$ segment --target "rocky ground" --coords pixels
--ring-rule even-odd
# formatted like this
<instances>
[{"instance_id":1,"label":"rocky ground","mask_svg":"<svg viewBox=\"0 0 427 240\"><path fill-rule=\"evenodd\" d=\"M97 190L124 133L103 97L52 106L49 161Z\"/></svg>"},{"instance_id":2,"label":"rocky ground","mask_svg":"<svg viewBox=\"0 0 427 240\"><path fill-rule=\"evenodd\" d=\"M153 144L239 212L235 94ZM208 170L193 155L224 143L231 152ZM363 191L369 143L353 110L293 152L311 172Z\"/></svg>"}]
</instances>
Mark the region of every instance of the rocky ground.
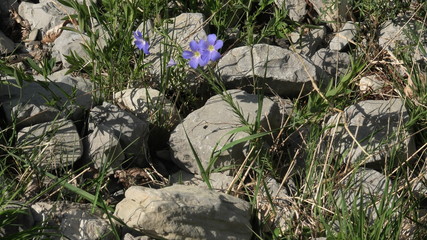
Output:
<instances>
[{"instance_id":1,"label":"rocky ground","mask_svg":"<svg viewBox=\"0 0 427 240\"><path fill-rule=\"evenodd\" d=\"M39 225L52 226L51 233L61 235L68 239L116 239L111 222L121 221L128 226L117 233L123 239L251 239L254 215L253 209L237 184L238 180L231 170L211 173L209 177L213 190L207 188L200 165L205 169L243 165L252 147L245 141L234 145L216 156L216 162L211 166L212 152L231 142L249 137L248 133L242 131L228 138L227 134L241 125L240 120L220 95L209 96L200 107L183 115L175 105L154 88L132 87L115 93L112 99L99 104L94 101L97 91L92 82L83 75L66 73L70 64L65 57L72 51L84 59L88 57L82 46L85 37L76 32L58 29L63 26L76 27L75 23L63 19L74 10L51 0L34 1L2 1L0 5L2 24L0 35L0 49L5 63L26 69L28 74L33 74L34 82L19 82L16 77L3 75L0 90L2 116L1 129L13 129L17 134L15 146L37 166L60 178L70 173L69 185L79 186L101 173L107 175L108 180L103 200L114 208L113 220L100 211L91 211L93 205L43 197L34 202L34 197L53 180L48 178L33 178L22 202L8 203L8 208L23 208L29 214L22 214L16 221L17 225L0 228L1 237ZM296 99L309 93L324 88L328 83L318 79L338 79L346 74L351 66L349 50L358 46L354 42L360 27L343 13L340 19L347 19L342 24L328 23L305 32L293 32L287 41L267 41L250 46L234 46L225 51L214 69L227 89L227 93L239 107L249 123L257 119L259 101L263 101L259 128L265 131L280 128L293 112ZM368 219L373 220L377 217L374 209L378 207L363 203L356 190L363 189L365 198L379 198L390 189L382 170L396 145L400 148L392 155L405 162L418 152L411 130L400 128L411 120L403 98L391 91L391 84L375 74L358 77L358 90L369 96L353 105L347 106L331 115L323 122L325 129L319 151L329 152L330 147L337 156L345 155L345 164L365 163L351 179L355 192L335 193L349 206L356 204L365 208ZM272 197L276 214L270 223L280 229L286 229L289 219L296 217L292 205L288 200L292 192L292 182L270 177L266 188L257 193L261 205ZM175 25L166 25L168 36L174 36L174 42L186 50L192 39L206 39L208 30L204 24L205 18L201 13L183 13L169 20ZM396 33L407 28L419 33L423 43L427 44L427 34L411 23L408 13L381 25L378 43L391 60L387 64L393 64L393 49L399 44L411 42L405 35ZM322 15L323 1L286 1L291 20L300 21L310 14ZM161 74L161 64L158 54L164 39L147 23L137 27L142 31L150 31L151 54L146 57L152 63L149 70L154 79ZM31 71L23 59L41 60L48 55L55 56L54 72L46 78ZM298 165L305 165L303 152L308 148L304 141L305 127L296 134L291 135L294 143L286 146L290 152L297 153ZM159 114L169 120L169 128L164 129L152 127L156 103L164 105ZM265 89L265 96L261 98L255 94L251 82L255 76ZM413 191L421 196L427 193L427 188L419 178ZM415 61L426 63L426 57L417 51L412 55ZM324 14L323 21L337 20L335 15ZM265 141L266 149L274 145L266 133ZM57 186L52 186L49 195L54 197ZM188 71L186 78L191 79L193 72ZM410 96L412 90L408 86L406 93ZM276 1L278 7L284 2Z\"/></svg>"}]
</instances>

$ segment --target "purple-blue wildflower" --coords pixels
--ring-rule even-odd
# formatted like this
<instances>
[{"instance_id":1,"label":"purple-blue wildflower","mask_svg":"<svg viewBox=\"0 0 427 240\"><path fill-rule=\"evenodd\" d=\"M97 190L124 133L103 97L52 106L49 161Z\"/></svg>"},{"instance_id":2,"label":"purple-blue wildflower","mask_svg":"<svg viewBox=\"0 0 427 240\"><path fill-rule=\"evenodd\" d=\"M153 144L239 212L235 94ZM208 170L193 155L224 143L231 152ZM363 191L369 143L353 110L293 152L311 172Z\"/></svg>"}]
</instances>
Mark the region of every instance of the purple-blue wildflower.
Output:
<instances>
[{"instance_id":1,"label":"purple-blue wildflower","mask_svg":"<svg viewBox=\"0 0 427 240\"><path fill-rule=\"evenodd\" d=\"M149 50L150 46L148 42L144 39L141 32L137 30L136 32L135 30L133 34L135 39L134 43L137 47L139 49L143 51L144 53L144 54L148 55L150 54Z\"/></svg>"},{"instance_id":2,"label":"purple-blue wildflower","mask_svg":"<svg viewBox=\"0 0 427 240\"><path fill-rule=\"evenodd\" d=\"M209 34L207 37L207 50L209 58L209 60L213 61L217 61L221 56L221 55L218 51L218 49L222 48L223 44L223 42L222 40L218 40L216 35L214 34Z\"/></svg>"},{"instance_id":3,"label":"purple-blue wildflower","mask_svg":"<svg viewBox=\"0 0 427 240\"><path fill-rule=\"evenodd\" d=\"M169 63L168 61L167 67L171 67L177 65L177 64L173 58L170 58Z\"/></svg>"},{"instance_id":4,"label":"purple-blue wildflower","mask_svg":"<svg viewBox=\"0 0 427 240\"><path fill-rule=\"evenodd\" d=\"M208 64L209 60L209 56L207 53L207 44L205 40L201 40L197 42L193 39L190 43L190 47L192 51L183 51L182 55L184 59L190 59L189 64L192 68L196 69L199 65L202 67Z\"/></svg>"}]
</instances>

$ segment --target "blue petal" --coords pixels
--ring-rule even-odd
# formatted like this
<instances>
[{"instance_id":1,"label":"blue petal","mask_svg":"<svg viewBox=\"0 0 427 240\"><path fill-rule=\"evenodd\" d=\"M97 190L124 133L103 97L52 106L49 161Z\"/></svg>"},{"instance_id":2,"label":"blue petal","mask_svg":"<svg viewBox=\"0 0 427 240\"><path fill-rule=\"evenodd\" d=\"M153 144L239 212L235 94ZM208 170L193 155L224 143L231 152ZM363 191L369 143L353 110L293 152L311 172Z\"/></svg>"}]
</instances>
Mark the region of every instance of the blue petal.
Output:
<instances>
[{"instance_id":1,"label":"blue petal","mask_svg":"<svg viewBox=\"0 0 427 240\"><path fill-rule=\"evenodd\" d=\"M194 52L198 51L199 49L199 44L194 40L192 40L189 45L190 45L191 50Z\"/></svg>"},{"instance_id":2,"label":"blue petal","mask_svg":"<svg viewBox=\"0 0 427 240\"><path fill-rule=\"evenodd\" d=\"M209 44L210 45L214 45L217 38L218 37L214 34L209 34L207 37L207 41Z\"/></svg>"},{"instance_id":3,"label":"blue petal","mask_svg":"<svg viewBox=\"0 0 427 240\"><path fill-rule=\"evenodd\" d=\"M189 64L192 68L196 69L197 68L199 63L199 59L197 58L191 58L190 62L189 60Z\"/></svg>"},{"instance_id":4,"label":"blue petal","mask_svg":"<svg viewBox=\"0 0 427 240\"><path fill-rule=\"evenodd\" d=\"M135 40L134 43L137 47L138 49L142 50L143 48L143 43L139 40Z\"/></svg>"},{"instance_id":5,"label":"blue petal","mask_svg":"<svg viewBox=\"0 0 427 240\"><path fill-rule=\"evenodd\" d=\"M137 30L138 31L134 31L134 37L138 40L142 38L142 33L141 32Z\"/></svg>"},{"instance_id":6,"label":"blue petal","mask_svg":"<svg viewBox=\"0 0 427 240\"><path fill-rule=\"evenodd\" d=\"M222 40L218 40L214 45L214 49L217 50L221 48L222 48L223 44L223 41Z\"/></svg>"},{"instance_id":7,"label":"blue petal","mask_svg":"<svg viewBox=\"0 0 427 240\"><path fill-rule=\"evenodd\" d=\"M200 39L199 46L199 51L207 50L209 46L207 42L206 41L202 39L201 41Z\"/></svg>"},{"instance_id":8,"label":"blue petal","mask_svg":"<svg viewBox=\"0 0 427 240\"><path fill-rule=\"evenodd\" d=\"M143 44L143 48L142 49L145 54L148 55L150 54L149 50L149 46L150 47L148 43L144 43L146 44Z\"/></svg>"},{"instance_id":9,"label":"blue petal","mask_svg":"<svg viewBox=\"0 0 427 240\"><path fill-rule=\"evenodd\" d=\"M183 51L182 55L184 59L189 59L193 57L194 55L194 53L190 51Z\"/></svg>"},{"instance_id":10,"label":"blue petal","mask_svg":"<svg viewBox=\"0 0 427 240\"><path fill-rule=\"evenodd\" d=\"M210 60L215 61L216 61L221 58L221 54L217 51L212 51L214 52L211 52L210 56Z\"/></svg>"},{"instance_id":11,"label":"blue petal","mask_svg":"<svg viewBox=\"0 0 427 240\"><path fill-rule=\"evenodd\" d=\"M208 64L210 55L208 51L202 51L201 54L199 62L200 66L204 66Z\"/></svg>"}]
</instances>

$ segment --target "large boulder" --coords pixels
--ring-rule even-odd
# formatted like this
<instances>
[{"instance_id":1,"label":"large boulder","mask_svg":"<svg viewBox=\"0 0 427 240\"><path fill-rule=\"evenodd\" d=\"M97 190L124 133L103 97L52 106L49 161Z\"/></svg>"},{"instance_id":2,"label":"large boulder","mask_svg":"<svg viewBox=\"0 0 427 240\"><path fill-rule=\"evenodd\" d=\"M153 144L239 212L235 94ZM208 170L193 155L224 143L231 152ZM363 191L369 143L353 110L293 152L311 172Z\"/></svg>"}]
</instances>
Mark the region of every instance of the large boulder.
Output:
<instances>
[{"instance_id":1,"label":"large boulder","mask_svg":"<svg viewBox=\"0 0 427 240\"><path fill-rule=\"evenodd\" d=\"M252 47L246 46L235 48L224 55L220 60L217 66L218 75L221 77L227 88L240 88L252 90L255 78L257 83L257 88L262 87L272 91L283 97L295 97L302 93L306 93L312 89L311 79L317 82L316 68L312 62L307 58L291 51L280 47L264 44L257 44Z\"/></svg>"},{"instance_id":2,"label":"large boulder","mask_svg":"<svg viewBox=\"0 0 427 240\"><path fill-rule=\"evenodd\" d=\"M34 166L41 167L47 170L59 169L68 167L81 158L83 149L77 129L71 121L63 119L60 119L52 122L37 124L24 128L18 132L17 142L19 147L23 149L28 161Z\"/></svg>"},{"instance_id":3,"label":"large boulder","mask_svg":"<svg viewBox=\"0 0 427 240\"><path fill-rule=\"evenodd\" d=\"M125 199L117 204L114 215L123 221L126 225L153 237L178 240L191 239L240 239L238 240L251 239L252 232L250 223L251 211L249 203L235 197L203 188L194 186L175 185L161 189L154 189L137 186L130 187L125 194Z\"/></svg>"},{"instance_id":4,"label":"large boulder","mask_svg":"<svg viewBox=\"0 0 427 240\"><path fill-rule=\"evenodd\" d=\"M338 79L347 73L348 70L351 65L351 62L349 54L344 52L340 52L324 48L317 51L311 58L314 64L318 67L320 73L320 78L325 86L331 78Z\"/></svg>"},{"instance_id":5,"label":"large boulder","mask_svg":"<svg viewBox=\"0 0 427 240\"><path fill-rule=\"evenodd\" d=\"M49 29L50 29L56 26L64 21L63 18L76 12L73 9L65 6L56 1L50 0L48 1L42 1L37 4L25 1L21 2L18 8L18 12L21 17L28 21L32 29L40 29L44 35Z\"/></svg>"},{"instance_id":6,"label":"large boulder","mask_svg":"<svg viewBox=\"0 0 427 240\"><path fill-rule=\"evenodd\" d=\"M427 31L425 31L425 27L422 23L417 21L412 17L412 13L408 13L406 14L397 16L395 19L384 22L381 27L379 31L379 35L378 42L381 47L390 51L401 50L413 57L413 61L422 61L426 64L426 58L420 49L427 49Z\"/></svg>"},{"instance_id":7,"label":"large boulder","mask_svg":"<svg viewBox=\"0 0 427 240\"><path fill-rule=\"evenodd\" d=\"M409 120L409 115L402 100L398 99L392 99L388 100L366 100L346 108L342 114L337 114L331 117L327 122L327 126L332 127L325 132L330 140L333 147L333 151L339 156L343 156L345 162L358 163L361 161L375 168L382 168L386 160L388 165L395 165L400 161L406 161L415 151L415 145L410 133L404 127ZM348 131L344 125L348 125ZM393 155L396 158L390 159Z\"/></svg>"},{"instance_id":8,"label":"large boulder","mask_svg":"<svg viewBox=\"0 0 427 240\"><path fill-rule=\"evenodd\" d=\"M67 118L75 120L81 120L84 112L90 108L92 104L92 96L93 86L91 82L80 77L73 77L66 75L47 81L37 76L35 82L25 82L18 88L18 82L13 78L5 79L9 84L0 84L0 100L4 109L7 122L17 121L18 127L25 127L40 123L52 121L58 118Z\"/></svg>"},{"instance_id":9,"label":"large boulder","mask_svg":"<svg viewBox=\"0 0 427 240\"><path fill-rule=\"evenodd\" d=\"M109 146L114 147L114 156L120 156L119 148L116 147L115 138L119 139L121 147L124 151L124 155L128 158L133 160L139 166L144 166L147 164L148 150L147 144L149 132L149 124L133 115L133 114L119 108L115 105L105 102L104 101L103 105L94 107L89 114L89 132L96 132L97 128L103 131L103 135L109 136L110 135L116 137L109 140L113 142L108 143Z\"/></svg>"},{"instance_id":10,"label":"large boulder","mask_svg":"<svg viewBox=\"0 0 427 240\"><path fill-rule=\"evenodd\" d=\"M231 131L242 126L239 119L230 107L230 105L223 100L219 94L209 99L203 107L189 114L175 129L171 134L169 142L173 155L174 162L183 169L199 174L201 173L192 149L194 149L204 168L206 169L210 163L213 151L221 149L225 144L249 136L244 132L240 132L236 134L227 134ZM250 123L254 123L257 114L258 106L258 95L249 94L241 90L230 90L226 92L239 107L243 115ZM264 98L262 103L261 126L266 129L279 127L281 118L278 105L274 102L267 98ZM223 166L228 166L240 163L244 160L244 149L245 143L239 143L226 151L222 152L212 167L215 168Z\"/></svg>"},{"instance_id":11,"label":"large boulder","mask_svg":"<svg viewBox=\"0 0 427 240\"><path fill-rule=\"evenodd\" d=\"M44 230L47 236L56 234L63 236L52 239L63 239L78 240L82 239L89 240L103 239L108 240L115 239L110 221L105 217L99 209L93 208L93 205L89 204L80 204L62 201L56 202L37 202L31 205L31 211L34 218L35 225L41 225L51 227Z\"/></svg>"}]
</instances>

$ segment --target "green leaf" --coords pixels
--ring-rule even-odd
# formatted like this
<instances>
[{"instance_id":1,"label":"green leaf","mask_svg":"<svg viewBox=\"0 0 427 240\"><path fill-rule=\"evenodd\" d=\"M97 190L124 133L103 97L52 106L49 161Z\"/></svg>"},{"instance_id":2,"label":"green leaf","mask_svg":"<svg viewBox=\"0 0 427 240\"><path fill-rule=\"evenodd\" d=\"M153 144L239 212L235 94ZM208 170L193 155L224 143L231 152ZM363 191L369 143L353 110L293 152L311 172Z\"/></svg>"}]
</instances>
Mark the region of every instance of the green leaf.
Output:
<instances>
[{"instance_id":1,"label":"green leaf","mask_svg":"<svg viewBox=\"0 0 427 240\"><path fill-rule=\"evenodd\" d=\"M38 73L41 74L43 74L43 70L33 59L29 58L27 58L26 61L30 66L33 69Z\"/></svg>"},{"instance_id":2,"label":"green leaf","mask_svg":"<svg viewBox=\"0 0 427 240\"><path fill-rule=\"evenodd\" d=\"M55 176L51 173L45 172L46 176L54 180L58 181L58 184L77 194L87 200L93 203L102 208L106 208L109 212L114 212L114 209L111 207L106 205L101 198L97 200L95 196L92 194L80 188L76 187L71 184L70 184L64 179L60 179Z\"/></svg>"}]
</instances>

